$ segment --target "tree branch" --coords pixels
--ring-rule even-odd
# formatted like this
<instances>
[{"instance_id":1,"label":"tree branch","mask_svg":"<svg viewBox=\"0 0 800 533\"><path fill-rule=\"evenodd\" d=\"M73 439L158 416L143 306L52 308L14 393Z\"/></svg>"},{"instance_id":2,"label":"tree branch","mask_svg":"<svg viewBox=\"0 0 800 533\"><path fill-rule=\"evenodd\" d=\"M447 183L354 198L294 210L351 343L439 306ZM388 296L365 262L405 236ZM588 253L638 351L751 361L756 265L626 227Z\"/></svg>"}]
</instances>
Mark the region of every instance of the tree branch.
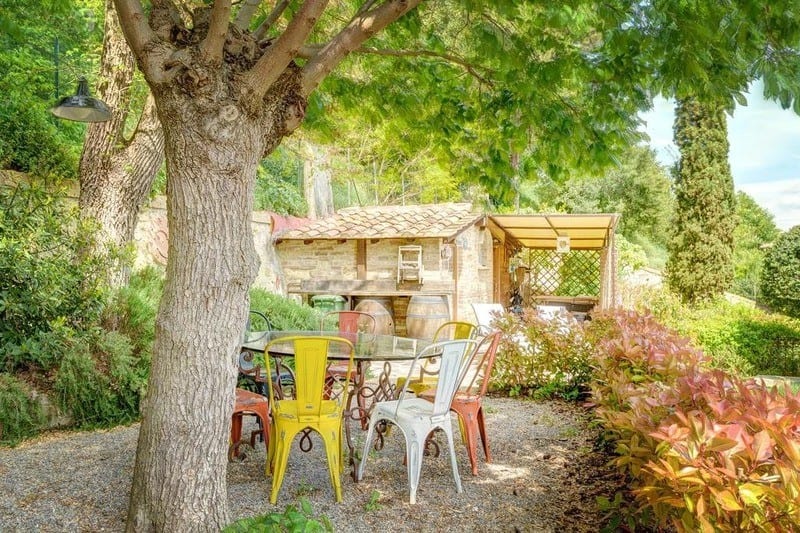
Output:
<instances>
[{"instance_id":1,"label":"tree branch","mask_svg":"<svg viewBox=\"0 0 800 533\"><path fill-rule=\"evenodd\" d=\"M121 28L142 72L149 83L163 83L171 77L165 75L164 63L175 49L165 41L161 40L149 25L140 0L114 0ZM156 10L169 8L162 2L154 2L152 9Z\"/></svg>"},{"instance_id":2,"label":"tree branch","mask_svg":"<svg viewBox=\"0 0 800 533\"><path fill-rule=\"evenodd\" d=\"M247 74L244 82L252 88L254 96L260 99L274 82L279 78L283 71L296 55L315 25L320 14L324 11L328 0L306 0L300 8L280 37L270 46Z\"/></svg>"},{"instance_id":3,"label":"tree branch","mask_svg":"<svg viewBox=\"0 0 800 533\"><path fill-rule=\"evenodd\" d=\"M439 53L429 50L401 50L381 49L365 47L361 47L352 53L400 57L429 57L441 59L447 62L461 66L467 72L480 82L491 86L493 83L483 75L478 72L479 68L475 65L460 57L450 54Z\"/></svg>"},{"instance_id":4,"label":"tree branch","mask_svg":"<svg viewBox=\"0 0 800 533\"><path fill-rule=\"evenodd\" d=\"M156 40L156 36L148 24L140 0L114 0L115 5L123 32L132 50L140 59L147 44Z\"/></svg>"},{"instance_id":5,"label":"tree branch","mask_svg":"<svg viewBox=\"0 0 800 533\"><path fill-rule=\"evenodd\" d=\"M214 0L209 22L209 26L207 34L200 46L201 55L212 65L218 65L222 63L223 51L230 17L231 7L231 0Z\"/></svg>"},{"instance_id":6,"label":"tree branch","mask_svg":"<svg viewBox=\"0 0 800 533\"><path fill-rule=\"evenodd\" d=\"M274 23L278 19L289 4L291 0L282 0L277 2L273 9L265 19L254 32L254 36L256 40L261 40L264 36L266 32Z\"/></svg>"},{"instance_id":7,"label":"tree branch","mask_svg":"<svg viewBox=\"0 0 800 533\"><path fill-rule=\"evenodd\" d=\"M305 95L310 94L329 73L350 53L360 47L362 43L394 21L418 5L422 0L389 0L376 8L355 17L346 27L321 49L319 53L308 61L303 69L302 89Z\"/></svg>"},{"instance_id":8,"label":"tree branch","mask_svg":"<svg viewBox=\"0 0 800 533\"><path fill-rule=\"evenodd\" d=\"M251 21L257 9L261 2L261 0L245 0L243 5L240 8L234 22L235 26L244 31L248 29Z\"/></svg>"}]
</instances>

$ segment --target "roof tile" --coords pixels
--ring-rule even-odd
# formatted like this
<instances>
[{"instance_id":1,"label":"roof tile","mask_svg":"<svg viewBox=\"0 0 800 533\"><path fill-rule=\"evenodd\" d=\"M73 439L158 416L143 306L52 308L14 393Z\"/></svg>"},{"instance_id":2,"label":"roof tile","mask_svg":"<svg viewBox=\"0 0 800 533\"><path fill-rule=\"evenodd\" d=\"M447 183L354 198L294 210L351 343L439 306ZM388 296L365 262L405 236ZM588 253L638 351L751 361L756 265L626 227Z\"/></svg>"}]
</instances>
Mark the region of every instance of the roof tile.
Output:
<instances>
[{"instance_id":1,"label":"roof tile","mask_svg":"<svg viewBox=\"0 0 800 533\"><path fill-rule=\"evenodd\" d=\"M275 237L281 240L339 239L376 238L417 238L421 237L436 238L448 238L454 236L484 215L471 211L471 203L447 203L421 205L356 207L342 209L333 216L317 220L309 220L304 225L283 230L275 233Z\"/></svg>"}]
</instances>

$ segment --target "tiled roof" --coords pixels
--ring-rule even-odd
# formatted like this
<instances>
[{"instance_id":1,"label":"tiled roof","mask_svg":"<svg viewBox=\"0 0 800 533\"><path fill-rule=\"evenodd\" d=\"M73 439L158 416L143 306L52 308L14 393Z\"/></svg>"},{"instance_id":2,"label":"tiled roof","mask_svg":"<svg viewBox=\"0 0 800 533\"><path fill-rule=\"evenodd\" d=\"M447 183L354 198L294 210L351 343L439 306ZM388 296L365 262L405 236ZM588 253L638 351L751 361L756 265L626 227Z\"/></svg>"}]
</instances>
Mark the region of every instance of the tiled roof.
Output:
<instances>
[{"instance_id":1,"label":"tiled roof","mask_svg":"<svg viewBox=\"0 0 800 533\"><path fill-rule=\"evenodd\" d=\"M348 208L340 210L334 216L316 220L310 220L300 227L279 232L274 235L279 240L346 239L361 239L420 238L447 238L455 236L464 229L477 222L483 215L471 211L471 203L448 203L404 206L381 206Z\"/></svg>"}]
</instances>

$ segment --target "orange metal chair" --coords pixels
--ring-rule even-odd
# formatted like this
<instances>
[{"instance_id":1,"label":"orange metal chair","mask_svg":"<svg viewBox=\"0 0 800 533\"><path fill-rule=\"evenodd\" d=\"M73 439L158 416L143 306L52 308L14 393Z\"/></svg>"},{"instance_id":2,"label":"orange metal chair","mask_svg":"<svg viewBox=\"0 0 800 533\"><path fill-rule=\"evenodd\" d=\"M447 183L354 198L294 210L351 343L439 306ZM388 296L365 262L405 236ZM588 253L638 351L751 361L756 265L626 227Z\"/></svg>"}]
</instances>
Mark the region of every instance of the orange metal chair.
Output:
<instances>
[{"instance_id":1,"label":"orange metal chair","mask_svg":"<svg viewBox=\"0 0 800 533\"><path fill-rule=\"evenodd\" d=\"M273 475L270 502L275 504L285 474L292 442L297 434L309 428L319 433L325 446L331 481L337 503L342 500L340 475L343 470L343 410L348 401L349 387L345 386L337 399L324 399L326 369L330 350L337 350L349 356L347 375L352 371L354 359L354 345L345 338L328 336L294 336L274 339L265 347L265 353L269 353L271 347L279 343L290 343L293 347L295 367L295 399L276 399L272 379L267 380L273 422L270 435L266 470ZM271 375L270 357L265 357L267 375Z\"/></svg>"},{"instance_id":2,"label":"orange metal chair","mask_svg":"<svg viewBox=\"0 0 800 533\"><path fill-rule=\"evenodd\" d=\"M491 457L482 402L487 390L501 336L501 331L495 331L484 337L477 349L475 357L478 362L472 375L467 375L460 389L456 393L451 404L451 409L458 414L462 433L462 437L466 445L472 469L472 474L476 476L478 472L477 461L477 437L480 436L485 457L487 463L491 463ZM419 394L422 399L432 400L435 395L435 389L429 389Z\"/></svg>"},{"instance_id":3,"label":"orange metal chair","mask_svg":"<svg viewBox=\"0 0 800 533\"><path fill-rule=\"evenodd\" d=\"M244 415L252 415L257 417L259 422L259 430L251 432L250 439L250 443L251 447L255 447L255 439L258 434L262 435L267 451L269 448L269 436L268 432L269 424L269 401L265 396L243 389L237 388L236 392L234 410L232 414L232 421L230 437L231 447L229 452L230 458L239 457L239 447L241 439L242 425Z\"/></svg>"}]
</instances>

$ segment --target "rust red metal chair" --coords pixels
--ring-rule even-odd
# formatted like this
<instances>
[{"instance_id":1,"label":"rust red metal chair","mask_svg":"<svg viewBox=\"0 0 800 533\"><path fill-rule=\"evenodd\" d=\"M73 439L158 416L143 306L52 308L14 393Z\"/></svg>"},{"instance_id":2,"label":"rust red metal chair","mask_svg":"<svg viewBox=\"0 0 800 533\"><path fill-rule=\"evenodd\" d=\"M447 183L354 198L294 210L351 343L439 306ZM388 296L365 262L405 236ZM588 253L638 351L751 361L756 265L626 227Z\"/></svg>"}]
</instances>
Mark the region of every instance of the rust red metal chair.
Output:
<instances>
[{"instance_id":1,"label":"rust red metal chair","mask_svg":"<svg viewBox=\"0 0 800 533\"><path fill-rule=\"evenodd\" d=\"M474 358L478 363L474 367L474 371L467 375L460 389L456 393L451 404L451 410L455 411L458 415L470 461L473 475L478 475L477 458L477 439L479 434L481 440L486 462L491 464L491 457L482 402L488 388L489 380L494 363L501 336L501 331L494 331L485 336L481 341ZM419 397L432 401L435 395L435 389L429 389L419 394Z\"/></svg>"},{"instance_id":2,"label":"rust red metal chair","mask_svg":"<svg viewBox=\"0 0 800 533\"><path fill-rule=\"evenodd\" d=\"M251 415L256 416L259 420L259 430L251 432L250 439L251 448L255 446L255 439L258 434L262 435L265 445L265 449L269 449L269 403L268 398L260 394L237 388L236 393L235 405L232 415L232 419L230 439L231 444L229 454L231 458L238 457L241 438L243 418L244 415Z\"/></svg>"}]
</instances>

